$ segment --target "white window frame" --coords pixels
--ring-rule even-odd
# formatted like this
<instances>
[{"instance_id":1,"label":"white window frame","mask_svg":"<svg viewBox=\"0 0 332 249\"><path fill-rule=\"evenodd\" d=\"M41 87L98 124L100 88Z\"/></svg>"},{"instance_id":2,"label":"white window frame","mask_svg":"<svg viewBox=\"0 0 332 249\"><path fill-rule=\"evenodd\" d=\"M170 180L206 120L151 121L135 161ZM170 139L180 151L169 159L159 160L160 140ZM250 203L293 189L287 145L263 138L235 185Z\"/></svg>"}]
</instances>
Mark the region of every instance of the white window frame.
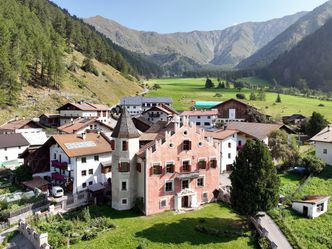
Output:
<instances>
[{"instance_id":1,"label":"white window frame","mask_svg":"<svg viewBox=\"0 0 332 249\"><path fill-rule=\"evenodd\" d=\"M167 198L162 198L161 200L160 198L159 207L161 209L165 209L167 206ZM161 204L164 200L166 202L165 205L166 206L162 206Z\"/></svg>"},{"instance_id":2,"label":"white window frame","mask_svg":"<svg viewBox=\"0 0 332 249\"><path fill-rule=\"evenodd\" d=\"M175 167L174 168L174 172L172 173L167 172L167 165L170 164L174 165L175 166L175 161L165 161L164 168L165 166L165 174L174 174L175 172Z\"/></svg>"},{"instance_id":3,"label":"white window frame","mask_svg":"<svg viewBox=\"0 0 332 249\"><path fill-rule=\"evenodd\" d=\"M122 203L119 203L123 206L127 206L128 204L128 198L121 198L120 202ZM123 203L123 200L126 200L126 204Z\"/></svg>"},{"instance_id":4,"label":"white window frame","mask_svg":"<svg viewBox=\"0 0 332 249\"><path fill-rule=\"evenodd\" d=\"M165 180L165 184L164 191L166 193L170 193L174 192L174 180L170 179L169 180ZM166 188L166 183L168 183L171 182L172 184L172 190L171 191L167 191Z\"/></svg>"},{"instance_id":5,"label":"white window frame","mask_svg":"<svg viewBox=\"0 0 332 249\"><path fill-rule=\"evenodd\" d=\"M124 179L120 180L120 191L123 192L128 192L129 186L129 184L128 179ZM122 183L125 182L126 182L126 190L122 190Z\"/></svg>"},{"instance_id":6,"label":"white window frame","mask_svg":"<svg viewBox=\"0 0 332 249\"><path fill-rule=\"evenodd\" d=\"M202 191L202 201L203 203L207 203L208 201L208 196L209 198L208 193L208 191L204 191L203 193ZM207 194L206 201L204 198L204 194Z\"/></svg>"},{"instance_id":7,"label":"white window frame","mask_svg":"<svg viewBox=\"0 0 332 249\"><path fill-rule=\"evenodd\" d=\"M197 188L201 188L205 187L205 176L204 175L200 175L196 180L196 186ZM203 179L203 186L199 186L198 183L198 179L202 179L201 178Z\"/></svg>"},{"instance_id":8,"label":"white window frame","mask_svg":"<svg viewBox=\"0 0 332 249\"><path fill-rule=\"evenodd\" d=\"M181 190L184 190L183 185L183 181L188 181L188 189L190 189L190 179L182 179L181 182Z\"/></svg>"}]
</instances>

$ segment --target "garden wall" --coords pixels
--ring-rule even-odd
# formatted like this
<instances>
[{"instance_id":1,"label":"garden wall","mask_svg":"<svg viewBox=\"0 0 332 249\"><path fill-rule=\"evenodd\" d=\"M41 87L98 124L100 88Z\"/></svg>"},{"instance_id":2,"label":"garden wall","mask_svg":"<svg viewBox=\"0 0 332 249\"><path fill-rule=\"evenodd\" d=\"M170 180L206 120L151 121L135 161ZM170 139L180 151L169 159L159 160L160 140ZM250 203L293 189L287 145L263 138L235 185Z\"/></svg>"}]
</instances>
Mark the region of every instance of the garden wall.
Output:
<instances>
[{"instance_id":1,"label":"garden wall","mask_svg":"<svg viewBox=\"0 0 332 249\"><path fill-rule=\"evenodd\" d=\"M50 245L48 243L48 235L47 233L41 234L38 233L32 228L27 224L24 221L20 220L18 225L19 227L19 231L33 244L34 248L39 249L50 249Z\"/></svg>"}]
</instances>

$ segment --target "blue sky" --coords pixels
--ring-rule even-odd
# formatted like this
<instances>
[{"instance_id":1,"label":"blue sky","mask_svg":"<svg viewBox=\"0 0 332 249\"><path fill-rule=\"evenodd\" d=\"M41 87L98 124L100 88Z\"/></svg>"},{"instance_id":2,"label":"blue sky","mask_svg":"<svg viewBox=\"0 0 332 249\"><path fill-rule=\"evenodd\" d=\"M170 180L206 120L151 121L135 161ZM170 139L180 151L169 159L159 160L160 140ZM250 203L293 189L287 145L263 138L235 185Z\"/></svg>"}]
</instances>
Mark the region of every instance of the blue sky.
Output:
<instances>
[{"instance_id":1,"label":"blue sky","mask_svg":"<svg viewBox=\"0 0 332 249\"><path fill-rule=\"evenodd\" d=\"M135 29L149 31L155 31L163 33L183 31L202 30L211 30L222 29L232 25L248 21L263 21L287 15L306 10L311 10L327 1L325 0L51 0L71 13L79 17L89 17L99 15L116 21L125 26Z\"/></svg>"}]
</instances>

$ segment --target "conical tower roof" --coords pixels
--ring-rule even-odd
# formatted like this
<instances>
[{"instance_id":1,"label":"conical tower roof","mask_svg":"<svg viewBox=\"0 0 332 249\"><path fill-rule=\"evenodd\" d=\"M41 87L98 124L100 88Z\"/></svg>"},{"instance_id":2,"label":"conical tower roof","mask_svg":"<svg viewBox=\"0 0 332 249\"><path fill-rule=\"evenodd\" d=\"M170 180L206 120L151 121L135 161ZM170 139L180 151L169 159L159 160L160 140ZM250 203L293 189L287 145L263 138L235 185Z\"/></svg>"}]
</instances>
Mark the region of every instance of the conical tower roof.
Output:
<instances>
[{"instance_id":1,"label":"conical tower roof","mask_svg":"<svg viewBox=\"0 0 332 249\"><path fill-rule=\"evenodd\" d=\"M119 119L117 123L111 136L114 138L136 138L140 137L140 135L131 118L129 113L128 112L126 107L124 107L121 114Z\"/></svg>"}]
</instances>

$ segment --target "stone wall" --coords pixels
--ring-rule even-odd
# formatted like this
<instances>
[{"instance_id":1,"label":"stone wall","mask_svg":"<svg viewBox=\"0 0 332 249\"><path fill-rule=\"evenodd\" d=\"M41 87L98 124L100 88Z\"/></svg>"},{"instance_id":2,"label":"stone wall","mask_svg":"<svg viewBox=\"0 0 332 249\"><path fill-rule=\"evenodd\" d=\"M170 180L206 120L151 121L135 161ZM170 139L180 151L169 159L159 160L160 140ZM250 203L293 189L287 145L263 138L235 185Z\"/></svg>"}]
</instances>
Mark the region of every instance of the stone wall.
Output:
<instances>
[{"instance_id":1,"label":"stone wall","mask_svg":"<svg viewBox=\"0 0 332 249\"><path fill-rule=\"evenodd\" d=\"M19 228L19 231L33 244L34 248L39 249L50 249L50 245L48 243L48 233L40 234L38 233L32 228L22 220L20 220L18 224Z\"/></svg>"}]
</instances>

